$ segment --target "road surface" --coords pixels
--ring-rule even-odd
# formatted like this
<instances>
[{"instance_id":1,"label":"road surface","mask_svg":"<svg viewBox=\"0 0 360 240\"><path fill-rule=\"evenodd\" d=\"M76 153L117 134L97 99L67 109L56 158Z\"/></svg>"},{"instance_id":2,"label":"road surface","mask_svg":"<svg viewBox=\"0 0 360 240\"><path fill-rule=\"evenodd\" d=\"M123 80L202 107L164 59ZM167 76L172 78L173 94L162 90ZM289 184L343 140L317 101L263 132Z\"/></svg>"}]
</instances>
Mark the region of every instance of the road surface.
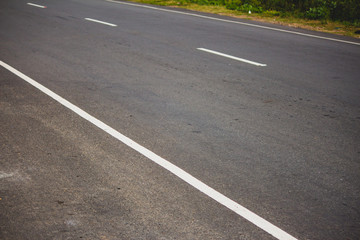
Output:
<instances>
[{"instance_id":1,"label":"road surface","mask_svg":"<svg viewBox=\"0 0 360 240\"><path fill-rule=\"evenodd\" d=\"M182 10L100 0L11 0L4 0L0 5L0 239L358 239L360 228L360 42L356 39ZM29 78L47 89L40 90L28 83ZM176 176L175 171L184 171L184 175ZM192 184L192 177L200 181ZM150 158L145 151L151 151ZM234 208L225 205L230 202Z\"/></svg>"}]
</instances>

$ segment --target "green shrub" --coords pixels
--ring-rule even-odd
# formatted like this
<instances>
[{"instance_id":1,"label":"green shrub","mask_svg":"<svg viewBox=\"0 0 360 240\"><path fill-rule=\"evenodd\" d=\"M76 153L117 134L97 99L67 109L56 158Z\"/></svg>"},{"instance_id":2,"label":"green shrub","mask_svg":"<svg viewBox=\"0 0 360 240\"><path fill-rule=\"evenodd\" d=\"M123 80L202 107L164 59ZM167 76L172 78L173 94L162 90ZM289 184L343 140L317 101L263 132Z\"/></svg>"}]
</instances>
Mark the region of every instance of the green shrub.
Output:
<instances>
[{"instance_id":1,"label":"green shrub","mask_svg":"<svg viewBox=\"0 0 360 240\"><path fill-rule=\"evenodd\" d=\"M327 18L328 14L325 8L324 7L320 7L316 8L310 8L307 12L306 10L305 16L306 18L314 20L325 19Z\"/></svg>"},{"instance_id":2,"label":"green shrub","mask_svg":"<svg viewBox=\"0 0 360 240\"><path fill-rule=\"evenodd\" d=\"M229 0L225 2L225 5L227 9L233 10L237 10L239 7L240 6L243 4L241 0Z\"/></svg>"},{"instance_id":3,"label":"green shrub","mask_svg":"<svg viewBox=\"0 0 360 240\"><path fill-rule=\"evenodd\" d=\"M279 11L271 10L266 10L268 11L264 11L264 15L271 17L280 16L280 12Z\"/></svg>"},{"instance_id":4,"label":"green shrub","mask_svg":"<svg viewBox=\"0 0 360 240\"><path fill-rule=\"evenodd\" d=\"M225 5L225 1L223 0L188 0L188 2L193 3L195 3L201 5Z\"/></svg>"},{"instance_id":5,"label":"green shrub","mask_svg":"<svg viewBox=\"0 0 360 240\"><path fill-rule=\"evenodd\" d=\"M252 11L250 12L257 13L262 13L263 11L263 9L261 7L255 6L248 4L244 4L242 5L237 9L238 11L247 12Z\"/></svg>"},{"instance_id":6,"label":"green shrub","mask_svg":"<svg viewBox=\"0 0 360 240\"><path fill-rule=\"evenodd\" d=\"M248 12L250 11L254 13L261 13L263 12L263 8L259 5L262 4L258 1L254 0L243 0L245 1L238 0L235 0L227 2L226 7L227 9L240 11L243 12Z\"/></svg>"}]
</instances>

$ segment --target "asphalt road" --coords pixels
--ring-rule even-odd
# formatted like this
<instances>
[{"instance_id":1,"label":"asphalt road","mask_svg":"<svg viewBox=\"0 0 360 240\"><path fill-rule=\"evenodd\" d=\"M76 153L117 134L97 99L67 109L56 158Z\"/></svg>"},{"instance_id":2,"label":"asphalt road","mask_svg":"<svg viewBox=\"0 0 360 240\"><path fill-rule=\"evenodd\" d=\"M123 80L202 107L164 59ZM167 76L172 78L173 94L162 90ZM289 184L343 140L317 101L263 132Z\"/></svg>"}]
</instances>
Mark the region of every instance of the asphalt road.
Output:
<instances>
[{"instance_id":1,"label":"asphalt road","mask_svg":"<svg viewBox=\"0 0 360 240\"><path fill-rule=\"evenodd\" d=\"M359 239L360 230L360 41L355 39L181 10L177 12L98 0L35 0L31 2L47 8L40 8L22 0L2 0L0 4L0 60L28 76L101 121L190 174L224 195L297 239ZM5 68L3 63L0 73L0 239L277 239L270 234L219 203L54 100ZM267 65L257 66L199 50L203 48ZM114 26L91 21L85 18L108 22Z\"/></svg>"}]
</instances>

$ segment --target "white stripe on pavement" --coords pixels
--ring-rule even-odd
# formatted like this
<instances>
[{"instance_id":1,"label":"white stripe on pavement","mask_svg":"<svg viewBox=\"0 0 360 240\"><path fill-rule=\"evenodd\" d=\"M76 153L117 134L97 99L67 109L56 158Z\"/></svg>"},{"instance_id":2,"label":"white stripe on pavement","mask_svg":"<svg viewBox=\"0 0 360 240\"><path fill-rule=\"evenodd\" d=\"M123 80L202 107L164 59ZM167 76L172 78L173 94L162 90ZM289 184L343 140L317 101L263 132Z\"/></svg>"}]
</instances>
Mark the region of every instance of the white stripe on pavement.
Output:
<instances>
[{"instance_id":1,"label":"white stripe on pavement","mask_svg":"<svg viewBox=\"0 0 360 240\"><path fill-rule=\"evenodd\" d=\"M192 186L216 201L249 221L270 234L280 240L297 240L295 238L281 229L254 213L217 191L202 182L180 168L142 146L101 121L92 116L86 112L55 93L19 71L4 62L0 61L0 65L52 98L81 117L88 121L128 146L164 168Z\"/></svg>"},{"instance_id":2,"label":"white stripe on pavement","mask_svg":"<svg viewBox=\"0 0 360 240\"><path fill-rule=\"evenodd\" d=\"M268 66L265 64L259 63L252 61L241 58L240 58L233 56L222 53L215 51L203 48L196 48L199 50L203 51L217 55L221 56L235 60L250 64L257 66Z\"/></svg>"},{"instance_id":3,"label":"white stripe on pavement","mask_svg":"<svg viewBox=\"0 0 360 240\"><path fill-rule=\"evenodd\" d=\"M115 27L118 25L114 24L98 20L90 18L85 18L85 20L94 22L110 26Z\"/></svg>"},{"instance_id":4,"label":"white stripe on pavement","mask_svg":"<svg viewBox=\"0 0 360 240\"><path fill-rule=\"evenodd\" d=\"M46 6L44 6L32 3L27 3L27 5L28 5L40 8L46 8Z\"/></svg>"}]
</instances>

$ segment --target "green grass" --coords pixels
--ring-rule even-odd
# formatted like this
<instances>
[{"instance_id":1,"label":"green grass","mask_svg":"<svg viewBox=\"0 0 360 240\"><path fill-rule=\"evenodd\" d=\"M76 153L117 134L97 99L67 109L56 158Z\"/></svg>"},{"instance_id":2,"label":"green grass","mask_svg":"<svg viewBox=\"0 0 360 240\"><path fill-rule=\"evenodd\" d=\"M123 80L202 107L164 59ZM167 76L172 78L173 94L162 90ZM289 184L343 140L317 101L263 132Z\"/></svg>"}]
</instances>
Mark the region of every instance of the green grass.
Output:
<instances>
[{"instance_id":1,"label":"green grass","mask_svg":"<svg viewBox=\"0 0 360 240\"><path fill-rule=\"evenodd\" d=\"M324 32L353 37L360 38L360 34L355 34L356 31L360 32L360 23L353 24L349 23L326 20L311 20L298 17L291 13L286 13L274 11L265 11L261 13L250 13L235 10L231 10L222 5L206 5L206 0L201 4L191 3L190 0L130 0L130 2L144 3L153 5L166 6L177 8L181 8L203 12L235 17L240 18L283 25L292 27ZM196 1L201 3L203 1Z\"/></svg>"}]
</instances>

